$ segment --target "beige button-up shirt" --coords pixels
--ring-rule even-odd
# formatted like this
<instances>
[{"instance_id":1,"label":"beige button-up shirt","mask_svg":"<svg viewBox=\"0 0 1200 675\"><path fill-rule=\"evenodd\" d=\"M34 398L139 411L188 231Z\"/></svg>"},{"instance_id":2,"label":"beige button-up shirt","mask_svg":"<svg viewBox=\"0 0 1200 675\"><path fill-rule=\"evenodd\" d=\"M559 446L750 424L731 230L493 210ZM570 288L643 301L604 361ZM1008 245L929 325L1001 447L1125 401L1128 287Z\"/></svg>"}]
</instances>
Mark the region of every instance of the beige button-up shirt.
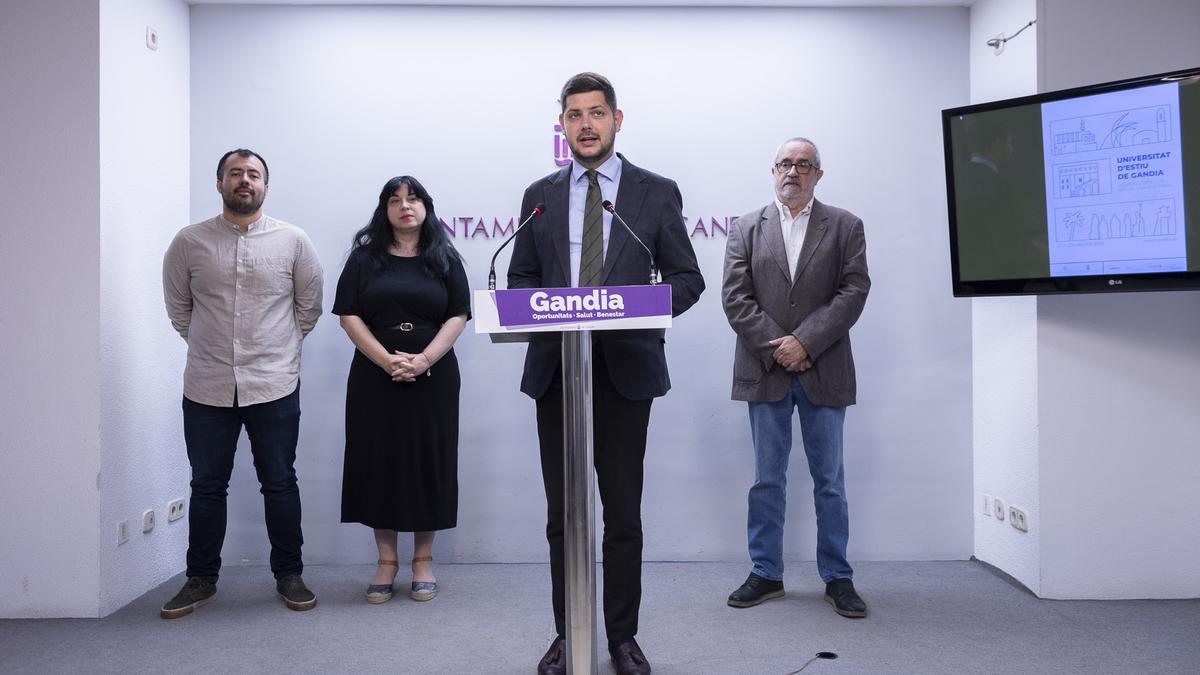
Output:
<instances>
[{"instance_id":1,"label":"beige button-up shirt","mask_svg":"<svg viewBox=\"0 0 1200 675\"><path fill-rule=\"evenodd\" d=\"M196 403L230 408L236 399L239 406L273 401L288 395L298 386L302 338L312 330L322 313L323 273L312 242L300 228L264 215L244 232L221 216L183 228L168 247L163 264L164 294L168 317L188 346L183 395Z\"/></svg>"}]
</instances>

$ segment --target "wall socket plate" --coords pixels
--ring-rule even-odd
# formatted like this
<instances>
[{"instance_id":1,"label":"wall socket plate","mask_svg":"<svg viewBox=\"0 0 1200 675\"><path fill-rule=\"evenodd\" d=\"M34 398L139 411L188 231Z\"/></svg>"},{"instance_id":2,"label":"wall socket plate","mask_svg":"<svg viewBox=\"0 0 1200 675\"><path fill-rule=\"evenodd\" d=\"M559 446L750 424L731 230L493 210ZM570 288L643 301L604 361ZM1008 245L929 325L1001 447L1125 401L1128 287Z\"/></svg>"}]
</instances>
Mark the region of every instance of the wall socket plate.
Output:
<instances>
[{"instance_id":1,"label":"wall socket plate","mask_svg":"<svg viewBox=\"0 0 1200 675\"><path fill-rule=\"evenodd\" d=\"M123 520L118 522L117 527L117 545L124 545L128 540L128 520Z\"/></svg>"},{"instance_id":2,"label":"wall socket plate","mask_svg":"<svg viewBox=\"0 0 1200 675\"><path fill-rule=\"evenodd\" d=\"M982 514L988 517L993 517L993 497L989 494L983 493L981 497Z\"/></svg>"},{"instance_id":3,"label":"wall socket plate","mask_svg":"<svg viewBox=\"0 0 1200 675\"><path fill-rule=\"evenodd\" d=\"M154 529L155 523L155 511L151 509L143 512L142 517L142 529L143 533L149 533Z\"/></svg>"},{"instance_id":4,"label":"wall socket plate","mask_svg":"<svg viewBox=\"0 0 1200 675\"><path fill-rule=\"evenodd\" d=\"M145 39L147 48L153 51L157 51L159 44L159 38L157 32L154 28L147 26Z\"/></svg>"},{"instance_id":5,"label":"wall socket plate","mask_svg":"<svg viewBox=\"0 0 1200 675\"><path fill-rule=\"evenodd\" d=\"M1025 511L1015 506L1010 506L1008 511L1010 524L1016 529L1023 532L1028 532L1028 518Z\"/></svg>"},{"instance_id":6,"label":"wall socket plate","mask_svg":"<svg viewBox=\"0 0 1200 675\"><path fill-rule=\"evenodd\" d=\"M1006 514L1006 506L1003 500L999 498L995 498L993 501L993 513L996 519L1001 521L1005 520Z\"/></svg>"},{"instance_id":7,"label":"wall socket plate","mask_svg":"<svg viewBox=\"0 0 1200 675\"><path fill-rule=\"evenodd\" d=\"M181 518L185 515L185 502L183 498L179 498L168 502L167 507L168 522L172 522Z\"/></svg>"}]
</instances>

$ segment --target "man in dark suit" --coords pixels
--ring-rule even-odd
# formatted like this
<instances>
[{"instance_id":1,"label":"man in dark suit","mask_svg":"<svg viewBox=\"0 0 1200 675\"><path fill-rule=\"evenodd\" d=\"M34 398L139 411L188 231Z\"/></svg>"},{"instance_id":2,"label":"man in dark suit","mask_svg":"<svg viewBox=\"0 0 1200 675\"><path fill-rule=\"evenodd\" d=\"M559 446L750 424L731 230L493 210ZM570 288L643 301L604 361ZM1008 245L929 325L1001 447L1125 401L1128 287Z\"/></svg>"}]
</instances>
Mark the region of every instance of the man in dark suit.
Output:
<instances>
[{"instance_id":1,"label":"man in dark suit","mask_svg":"<svg viewBox=\"0 0 1200 675\"><path fill-rule=\"evenodd\" d=\"M681 196L675 182L642 169L614 152L615 136L624 120L611 83L601 75L583 72L569 79L562 89L560 121L573 155L572 164L531 184L524 194L520 213L530 212L536 203L544 203L547 211L518 234L508 272L509 288L639 285L649 283L647 253L601 205L607 199L649 249L660 271L662 282L671 286L673 315L679 315L695 303L705 287L683 220ZM610 654L619 673L649 673L651 668L635 639L641 593L642 528L640 511L647 429L652 400L670 389L662 330L597 331L593 345L594 462L603 509L604 614ZM535 399L543 478L548 508L547 537L550 549L554 617L558 636L539 664L538 673L564 673L565 594L564 583L563 401L560 334L550 333L529 343L520 390Z\"/></svg>"},{"instance_id":2,"label":"man in dark suit","mask_svg":"<svg viewBox=\"0 0 1200 675\"><path fill-rule=\"evenodd\" d=\"M865 617L868 610L852 584L853 571L846 558L849 525L842 459L842 431L846 406L855 403L856 385L849 331L861 313L870 287L866 261L863 222L853 214L814 199L814 187L823 175L819 153L812 141L794 137L780 146L772 169L777 200L736 220L727 242L723 279L723 307L736 336L732 398L748 402L757 475L748 498L748 541L753 570L745 582L728 597L728 605L746 608L783 595L783 540L786 476L792 436L791 414L797 410L814 491L817 520L817 568L826 585L825 598L844 617Z\"/></svg>"}]
</instances>

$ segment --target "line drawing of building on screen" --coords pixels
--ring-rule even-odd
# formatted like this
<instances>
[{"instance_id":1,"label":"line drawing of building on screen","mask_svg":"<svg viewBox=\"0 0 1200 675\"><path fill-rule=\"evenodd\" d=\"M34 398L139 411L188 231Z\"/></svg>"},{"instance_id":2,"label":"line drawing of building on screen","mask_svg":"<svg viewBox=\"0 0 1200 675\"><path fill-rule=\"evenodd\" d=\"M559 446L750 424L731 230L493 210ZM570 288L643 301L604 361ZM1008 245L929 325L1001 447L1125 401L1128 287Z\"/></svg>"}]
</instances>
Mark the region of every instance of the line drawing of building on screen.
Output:
<instances>
[{"instance_id":1,"label":"line drawing of building on screen","mask_svg":"<svg viewBox=\"0 0 1200 675\"><path fill-rule=\"evenodd\" d=\"M1055 178L1054 198L1061 199L1111 194L1111 165L1109 159L1099 159L1091 161L1056 165L1054 168Z\"/></svg>"},{"instance_id":2,"label":"line drawing of building on screen","mask_svg":"<svg viewBox=\"0 0 1200 675\"><path fill-rule=\"evenodd\" d=\"M1055 242L1065 242L1176 235L1177 230L1174 199L1161 199L1056 209Z\"/></svg>"},{"instance_id":3,"label":"line drawing of building on screen","mask_svg":"<svg viewBox=\"0 0 1200 675\"><path fill-rule=\"evenodd\" d=\"M1053 155L1060 155L1167 142L1172 139L1170 125L1171 113L1169 105L1155 106L1055 120L1050 123Z\"/></svg>"}]
</instances>

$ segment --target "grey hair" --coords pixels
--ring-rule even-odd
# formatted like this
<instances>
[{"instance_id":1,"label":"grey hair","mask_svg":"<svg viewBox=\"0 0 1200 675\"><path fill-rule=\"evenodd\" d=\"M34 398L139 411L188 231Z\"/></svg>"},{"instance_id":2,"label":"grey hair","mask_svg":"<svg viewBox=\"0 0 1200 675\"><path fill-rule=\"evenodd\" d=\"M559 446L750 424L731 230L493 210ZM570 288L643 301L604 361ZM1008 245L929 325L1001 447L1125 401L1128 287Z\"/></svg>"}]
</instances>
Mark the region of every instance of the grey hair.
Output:
<instances>
[{"instance_id":1,"label":"grey hair","mask_svg":"<svg viewBox=\"0 0 1200 675\"><path fill-rule=\"evenodd\" d=\"M797 142L804 143L812 147L814 152L816 168L819 170L821 168L822 164L820 152L815 143L808 138L797 136L788 139L782 142L777 149L776 153L776 157L778 157L784 146L790 143Z\"/></svg>"}]
</instances>

